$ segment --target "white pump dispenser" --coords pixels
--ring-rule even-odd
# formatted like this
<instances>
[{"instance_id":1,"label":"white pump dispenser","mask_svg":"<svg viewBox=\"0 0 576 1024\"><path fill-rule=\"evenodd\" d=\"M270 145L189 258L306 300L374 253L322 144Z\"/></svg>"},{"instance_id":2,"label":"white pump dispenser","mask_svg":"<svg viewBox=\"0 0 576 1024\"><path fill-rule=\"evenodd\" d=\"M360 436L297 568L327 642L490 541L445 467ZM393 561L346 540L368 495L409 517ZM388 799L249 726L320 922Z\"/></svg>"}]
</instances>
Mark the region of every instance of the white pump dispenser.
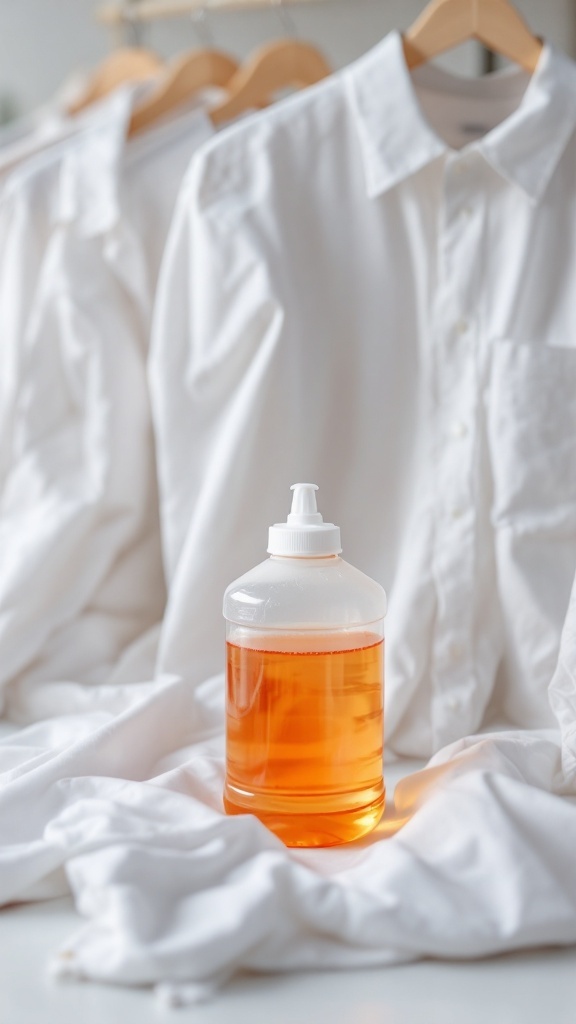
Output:
<instances>
[{"instance_id":1,"label":"white pump dispenser","mask_svg":"<svg viewBox=\"0 0 576 1024\"><path fill-rule=\"evenodd\" d=\"M271 556L229 586L224 597L224 615L228 622L230 634L236 636L235 628L287 630L349 630L384 619L386 612L386 594L380 585L341 558L340 528L331 523L325 523L316 506L316 484L297 484L292 487L293 494L292 509L286 522L270 527L268 551Z\"/></svg>"},{"instance_id":2,"label":"white pump dispenser","mask_svg":"<svg viewBox=\"0 0 576 1024\"><path fill-rule=\"evenodd\" d=\"M292 507L286 523L276 524L269 529L268 553L275 556L296 557L320 557L340 554L342 550L340 532L340 528L331 523L325 523L317 508L316 496L317 484L299 483L291 487L293 494Z\"/></svg>"}]
</instances>

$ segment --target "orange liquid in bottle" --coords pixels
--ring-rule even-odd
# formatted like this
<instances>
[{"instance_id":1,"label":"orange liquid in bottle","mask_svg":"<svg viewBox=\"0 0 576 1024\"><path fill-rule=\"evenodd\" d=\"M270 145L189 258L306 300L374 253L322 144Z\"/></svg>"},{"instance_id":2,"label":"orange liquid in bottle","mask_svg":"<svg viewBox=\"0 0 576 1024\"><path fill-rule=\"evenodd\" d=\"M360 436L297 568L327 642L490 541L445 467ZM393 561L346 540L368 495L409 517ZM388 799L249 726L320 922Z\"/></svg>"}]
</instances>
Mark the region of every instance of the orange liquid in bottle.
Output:
<instances>
[{"instance_id":1,"label":"orange liquid in bottle","mask_svg":"<svg viewBox=\"0 0 576 1024\"><path fill-rule=\"evenodd\" d=\"M253 813L289 846L333 846L353 840L374 829L384 810L384 789L382 773L383 743L383 641L377 634L361 633L339 637L319 633L311 646L311 634L256 638L253 648L227 643L227 773L224 800L228 814ZM263 642L267 649L256 649Z\"/></svg>"}]
</instances>

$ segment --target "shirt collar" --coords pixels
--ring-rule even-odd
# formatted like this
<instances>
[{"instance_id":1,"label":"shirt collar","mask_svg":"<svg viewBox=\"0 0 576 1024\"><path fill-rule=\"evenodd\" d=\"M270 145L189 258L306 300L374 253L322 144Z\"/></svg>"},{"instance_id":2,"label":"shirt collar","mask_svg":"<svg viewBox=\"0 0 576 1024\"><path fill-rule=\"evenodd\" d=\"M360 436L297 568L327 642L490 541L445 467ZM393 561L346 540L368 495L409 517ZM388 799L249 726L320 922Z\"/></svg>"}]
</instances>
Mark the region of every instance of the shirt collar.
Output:
<instances>
[{"instance_id":1,"label":"shirt collar","mask_svg":"<svg viewBox=\"0 0 576 1024\"><path fill-rule=\"evenodd\" d=\"M136 160L140 155L168 145L172 137L182 137L183 132L192 150L193 141L199 144L213 134L213 125L205 110L203 97L180 109L175 117L166 119L134 140L128 140L129 126L132 110L149 88L147 84L137 83L121 87L91 110L81 133L68 143L62 161L57 220L76 223L81 234L90 237L108 232L118 223L121 214L120 191L122 167L126 162Z\"/></svg>"},{"instance_id":2,"label":"shirt collar","mask_svg":"<svg viewBox=\"0 0 576 1024\"><path fill-rule=\"evenodd\" d=\"M347 93L356 117L365 172L368 195L373 198L388 190L442 156L452 152L446 142L439 137L423 115L404 56L401 35L393 31L376 47L344 72ZM497 172L519 187L533 200L538 200L543 194L576 125L576 65L546 43L536 70L516 111L480 140L466 147L466 151L478 150ZM492 89L499 82L496 76L491 83Z\"/></svg>"},{"instance_id":3,"label":"shirt collar","mask_svg":"<svg viewBox=\"0 0 576 1024\"><path fill-rule=\"evenodd\" d=\"M59 199L56 217L61 222L75 221L82 235L90 237L111 229L119 218L119 199L118 195L120 166L126 143L129 122L135 99L140 93L139 88L132 85L120 88L90 111L82 131L68 143L61 164Z\"/></svg>"}]
</instances>

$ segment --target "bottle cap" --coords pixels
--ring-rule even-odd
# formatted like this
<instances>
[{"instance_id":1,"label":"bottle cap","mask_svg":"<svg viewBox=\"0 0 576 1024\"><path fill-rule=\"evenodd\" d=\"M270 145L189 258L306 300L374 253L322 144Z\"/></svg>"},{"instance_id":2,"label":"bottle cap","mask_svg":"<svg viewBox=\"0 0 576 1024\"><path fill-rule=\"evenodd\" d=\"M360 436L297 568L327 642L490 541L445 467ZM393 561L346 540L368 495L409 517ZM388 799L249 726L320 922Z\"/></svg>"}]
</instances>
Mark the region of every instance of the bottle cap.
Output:
<instances>
[{"instance_id":1,"label":"bottle cap","mask_svg":"<svg viewBox=\"0 0 576 1024\"><path fill-rule=\"evenodd\" d=\"M318 557L341 554L342 549L341 544L340 529L333 524L324 522L322 515L317 511L316 492L319 488L313 484L300 483L292 486L293 496L292 507L286 523L280 523L270 527L269 534L268 554L273 555L291 557Z\"/></svg>"}]
</instances>

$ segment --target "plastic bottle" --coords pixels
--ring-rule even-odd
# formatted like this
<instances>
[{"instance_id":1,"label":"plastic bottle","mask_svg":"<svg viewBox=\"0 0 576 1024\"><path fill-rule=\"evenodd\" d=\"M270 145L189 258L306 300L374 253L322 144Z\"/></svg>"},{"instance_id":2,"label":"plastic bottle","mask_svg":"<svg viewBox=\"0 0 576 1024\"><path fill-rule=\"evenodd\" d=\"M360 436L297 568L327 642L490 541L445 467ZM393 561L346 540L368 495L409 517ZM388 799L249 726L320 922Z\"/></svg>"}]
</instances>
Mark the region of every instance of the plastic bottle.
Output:
<instances>
[{"instance_id":1,"label":"plastic bottle","mask_svg":"<svg viewBox=\"0 0 576 1024\"><path fill-rule=\"evenodd\" d=\"M341 559L340 528L324 521L317 510L314 484L295 484L289 521L270 527L268 552L272 556L229 586L224 596L224 615L227 621L227 765L224 801L228 814L253 813L290 847L332 846L351 841L374 829L383 813L385 794L383 778L383 655L386 594L380 585Z\"/></svg>"}]
</instances>

